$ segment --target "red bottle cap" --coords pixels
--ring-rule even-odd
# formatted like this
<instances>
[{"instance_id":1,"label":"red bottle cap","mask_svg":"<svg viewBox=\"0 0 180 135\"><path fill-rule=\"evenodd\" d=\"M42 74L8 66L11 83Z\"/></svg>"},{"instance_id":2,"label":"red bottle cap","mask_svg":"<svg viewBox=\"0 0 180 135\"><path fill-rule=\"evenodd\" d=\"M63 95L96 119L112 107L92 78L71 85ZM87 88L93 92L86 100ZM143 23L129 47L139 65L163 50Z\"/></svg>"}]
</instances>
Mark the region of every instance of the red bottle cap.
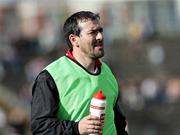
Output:
<instances>
[{"instance_id":1,"label":"red bottle cap","mask_svg":"<svg viewBox=\"0 0 180 135\"><path fill-rule=\"evenodd\" d=\"M95 93L93 97L97 99L103 99L101 100L106 99L106 97L103 93L102 90L100 90L96 93Z\"/></svg>"}]
</instances>

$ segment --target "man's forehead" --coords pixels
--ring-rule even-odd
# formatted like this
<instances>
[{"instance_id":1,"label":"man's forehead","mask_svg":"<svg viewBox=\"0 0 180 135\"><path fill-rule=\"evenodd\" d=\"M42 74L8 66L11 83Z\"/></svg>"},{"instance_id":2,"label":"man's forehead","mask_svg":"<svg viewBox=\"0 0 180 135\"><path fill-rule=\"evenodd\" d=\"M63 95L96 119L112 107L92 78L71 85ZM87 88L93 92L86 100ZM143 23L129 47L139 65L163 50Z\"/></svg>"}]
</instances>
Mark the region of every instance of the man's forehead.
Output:
<instances>
[{"instance_id":1,"label":"man's forehead","mask_svg":"<svg viewBox=\"0 0 180 135\"><path fill-rule=\"evenodd\" d=\"M81 28L87 28L88 25L88 28L96 28L100 26L100 24L99 20L83 19L85 20L78 21L80 22L78 23Z\"/></svg>"}]
</instances>

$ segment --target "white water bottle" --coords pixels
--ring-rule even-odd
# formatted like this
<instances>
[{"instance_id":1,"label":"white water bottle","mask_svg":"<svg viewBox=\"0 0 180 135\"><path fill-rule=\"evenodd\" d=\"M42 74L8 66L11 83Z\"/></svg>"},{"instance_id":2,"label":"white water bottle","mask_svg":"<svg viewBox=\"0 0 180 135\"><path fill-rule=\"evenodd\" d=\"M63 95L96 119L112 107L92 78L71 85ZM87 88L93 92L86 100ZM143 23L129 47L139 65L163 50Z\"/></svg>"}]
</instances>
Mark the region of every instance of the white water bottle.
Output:
<instances>
[{"instance_id":1,"label":"white water bottle","mask_svg":"<svg viewBox=\"0 0 180 135\"><path fill-rule=\"evenodd\" d=\"M99 90L98 92L94 94L92 100L91 99L90 110L90 114L94 116L96 116L100 118L105 115L106 100L106 98L102 91L103 90ZM92 133L94 134L88 134L91 135L101 135L97 133Z\"/></svg>"}]
</instances>

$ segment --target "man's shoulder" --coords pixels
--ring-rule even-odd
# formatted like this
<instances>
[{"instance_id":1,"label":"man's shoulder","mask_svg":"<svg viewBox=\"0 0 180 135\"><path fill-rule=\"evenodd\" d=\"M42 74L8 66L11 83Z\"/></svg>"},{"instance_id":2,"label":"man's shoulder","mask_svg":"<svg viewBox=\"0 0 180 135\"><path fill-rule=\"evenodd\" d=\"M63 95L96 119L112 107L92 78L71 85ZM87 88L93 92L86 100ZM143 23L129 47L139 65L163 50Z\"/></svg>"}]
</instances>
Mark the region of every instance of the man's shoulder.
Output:
<instances>
[{"instance_id":1,"label":"man's shoulder","mask_svg":"<svg viewBox=\"0 0 180 135\"><path fill-rule=\"evenodd\" d=\"M60 57L53 61L48 65L45 67L46 70L51 67L51 68L55 66L58 66L56 65L64 60L62 59L66 59L66 56L61 56L63 57Z\"/></svg>"},{"instance_id":2,"label":"man's shoulder","mask_svg":"<svg viewBox=\"0 0 180 135\"><path fill-rule=\"evenodd\" d=\"M105 68L110 70L110 68L108 64L106 62L102 61L101 62L102 68Z\"/></svg>"}]
</instances>

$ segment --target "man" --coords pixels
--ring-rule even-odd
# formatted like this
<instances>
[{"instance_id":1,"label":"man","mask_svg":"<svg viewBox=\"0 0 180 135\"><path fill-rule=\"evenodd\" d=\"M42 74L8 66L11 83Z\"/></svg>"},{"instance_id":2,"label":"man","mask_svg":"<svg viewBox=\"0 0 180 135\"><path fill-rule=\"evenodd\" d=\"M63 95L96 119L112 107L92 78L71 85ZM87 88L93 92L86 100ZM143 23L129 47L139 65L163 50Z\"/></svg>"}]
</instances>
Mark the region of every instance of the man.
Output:
<instances>
[{"instance_id":1,"label":"man","mask_svg":"<svg viewBox=\"0 0 180 135\"><path fill-rule=\"evenodd\" d=\"M33 88L31 127L32 129L32 133L38 135L82 135L94 133L97 133L105 135L128 135L125 130L126 124L125 119L120 110L118 99L119 95L117 82L108 66L103 62L98 59L104 56L103 41L103 29L100 23L100 16L88 11L81 11L76 13L75 13L66 20L63 30L64 30L65 38L70 48L67 52L66 55L60 58L46 67L38 76L35 81ZM94 93L96 93L100 88L106 96L107 101L105 116L102 120L89 114L90 104L91 99Z\"/></svg>"}]
</instances>

